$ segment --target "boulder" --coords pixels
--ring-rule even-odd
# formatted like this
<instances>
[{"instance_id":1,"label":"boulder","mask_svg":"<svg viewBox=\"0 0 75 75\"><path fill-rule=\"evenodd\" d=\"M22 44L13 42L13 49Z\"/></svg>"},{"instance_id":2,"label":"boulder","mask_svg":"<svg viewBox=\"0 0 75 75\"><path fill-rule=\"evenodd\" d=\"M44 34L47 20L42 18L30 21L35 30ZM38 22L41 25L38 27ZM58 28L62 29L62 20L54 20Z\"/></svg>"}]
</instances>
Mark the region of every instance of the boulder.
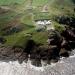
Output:
<instances>
[{"instance_id":1,"label":"boulder","mask_svg":"<svg viewBox=\"0 0 75 75\"><path fill-rule=\"evenodd\" d=\"M64 49L66 48L61 48L60 53L59 51L59 55L65 57L69 57L69 54L67 50Z\"/></svg>"},{"instance_id":2,"label":"boulder","mask_svg":"<svg viewBox=\"0 0 75 75\"><path fill-rule=\"evenodd\" d=\"M61 48L64 48L68 51L72 50L71 49L69 42L67 41L63 38L63 40L61 44Z\"/></svg>"},{"instance_id":3,"label":"boulder","mask_svg":"<svg viewBox=\"0 0 75 75\"><path fill-rule=\"evenodd\" d=\"M75 41L69 41L69 46L70 44L71 49L75 49Z\"/></svg>"},{"instance_id":4,"label":"boulder","mask_svg":"<svg viewBox=\"0 0 75 75\"><path fill-rule=\"evenodd\" d=\"M32 61L31 59L31 64L37 66L38 67L42 66L41 61L42 60L37 59L33 59Z\"/></svg>"}]
</instances>

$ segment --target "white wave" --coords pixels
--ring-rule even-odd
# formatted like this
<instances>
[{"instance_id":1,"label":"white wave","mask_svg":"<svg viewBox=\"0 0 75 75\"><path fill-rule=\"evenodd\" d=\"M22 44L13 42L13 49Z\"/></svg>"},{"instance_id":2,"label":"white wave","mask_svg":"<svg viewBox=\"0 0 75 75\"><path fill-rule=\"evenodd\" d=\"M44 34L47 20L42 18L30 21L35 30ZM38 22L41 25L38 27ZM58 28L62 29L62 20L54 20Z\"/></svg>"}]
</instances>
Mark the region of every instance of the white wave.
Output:
<instances>
[{"instance_id":1,"label":"white wave","mask_svg":"<svg viewBox=\"0 0 75 75\"><path fill-rule=\"evenodd\" d=\"M33 65L32 65L30 60L28 60L27 65L29 67L32 69L39 71L44 71L44 67L37 67Z\"/></svg>"},{"instance_id":2,"label":"white wave","mask_svg":"<svg viewBox=\"0 0 75 75\"><path fill-rule=\"evenodd\" d=\"M75 58L75 54L69 57L70 58Z\"/></svg>"}]
</instances>

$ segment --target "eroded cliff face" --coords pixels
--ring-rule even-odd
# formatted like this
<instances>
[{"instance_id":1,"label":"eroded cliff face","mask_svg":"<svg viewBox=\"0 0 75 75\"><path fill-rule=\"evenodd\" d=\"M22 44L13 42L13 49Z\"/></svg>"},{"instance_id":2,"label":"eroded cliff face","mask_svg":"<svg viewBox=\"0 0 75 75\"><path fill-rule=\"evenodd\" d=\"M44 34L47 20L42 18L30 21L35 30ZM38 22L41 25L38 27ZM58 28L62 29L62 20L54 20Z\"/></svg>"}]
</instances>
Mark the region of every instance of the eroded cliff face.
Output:
<instances>
[{"instance_id":1,"label":"eroded cliff face","mask_svg":"<svg viewBox=\"0 0 75 75\"><path fill-rule=\"evenodd\" d=\"M37 44L32 38L27 40L27 41L24 48L23 48L19 46L14 46L12 47L8 46L10 47L1 46L0 49L0 59L3 60L8 60L6 61L13 60L11 61L18 60L21 64L25 59L27 62L29 57L32 62L31 63L36 66L41 66L41 60L45 61L49 64L52 62L56 62L61 59L59 58L62 57L69 57L69 56L71 52L75 47L75 28L67 27L65 27L65 30L60 33L59 31L55 30L50 30L48 33L48 39L46 44Z\"/></svg>"}]
</instances>

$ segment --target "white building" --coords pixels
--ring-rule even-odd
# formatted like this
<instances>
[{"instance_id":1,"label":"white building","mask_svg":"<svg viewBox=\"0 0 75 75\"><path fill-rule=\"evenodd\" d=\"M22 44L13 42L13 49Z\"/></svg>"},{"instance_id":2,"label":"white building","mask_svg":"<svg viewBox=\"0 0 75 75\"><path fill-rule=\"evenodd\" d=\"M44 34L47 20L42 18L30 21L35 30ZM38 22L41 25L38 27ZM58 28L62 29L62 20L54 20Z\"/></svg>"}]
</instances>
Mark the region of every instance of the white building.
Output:
<instances>
[{"instance_id":1,"label":"white building","mask_svg":"<svg viewBox=\"0 0 75 75\"><path fill-rule=\"evenodd\" d=\"M36 20L36 25L42 25L46 26L47 25L51 25L52 21L51 23L51 20L38 20L37 22Z\"/></svg>"},{"instance_id":2,"label":"white building","mask_svg":"<svg viewBox=\"0 0 75 75\"><path fill-rule=\"evenodd\" d=\"M52 21L50 20L37 20L36 22L35 20L36 26L37 29L43 28L46 28L47 30L54 29L52 25Z\"/></svg>"}]
</instances>

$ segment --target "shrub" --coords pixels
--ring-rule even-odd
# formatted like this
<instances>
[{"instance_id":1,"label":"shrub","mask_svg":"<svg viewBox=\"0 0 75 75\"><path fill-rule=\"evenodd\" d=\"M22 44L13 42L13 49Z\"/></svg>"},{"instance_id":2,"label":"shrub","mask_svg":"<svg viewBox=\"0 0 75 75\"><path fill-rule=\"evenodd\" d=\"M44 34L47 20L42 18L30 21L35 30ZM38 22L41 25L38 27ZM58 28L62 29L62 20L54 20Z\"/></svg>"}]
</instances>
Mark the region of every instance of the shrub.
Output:
<instances>
[{"instance_id":1,"label":"shrub","mask_svg":"<svg viewBox=\"0 0 75 75\"><path fill-rule=\"evenodd\" d=\"M54 25L55 30L59 31L61 33L65 30L65 26L57 24Z\"/></svg>"}]
</instances>

